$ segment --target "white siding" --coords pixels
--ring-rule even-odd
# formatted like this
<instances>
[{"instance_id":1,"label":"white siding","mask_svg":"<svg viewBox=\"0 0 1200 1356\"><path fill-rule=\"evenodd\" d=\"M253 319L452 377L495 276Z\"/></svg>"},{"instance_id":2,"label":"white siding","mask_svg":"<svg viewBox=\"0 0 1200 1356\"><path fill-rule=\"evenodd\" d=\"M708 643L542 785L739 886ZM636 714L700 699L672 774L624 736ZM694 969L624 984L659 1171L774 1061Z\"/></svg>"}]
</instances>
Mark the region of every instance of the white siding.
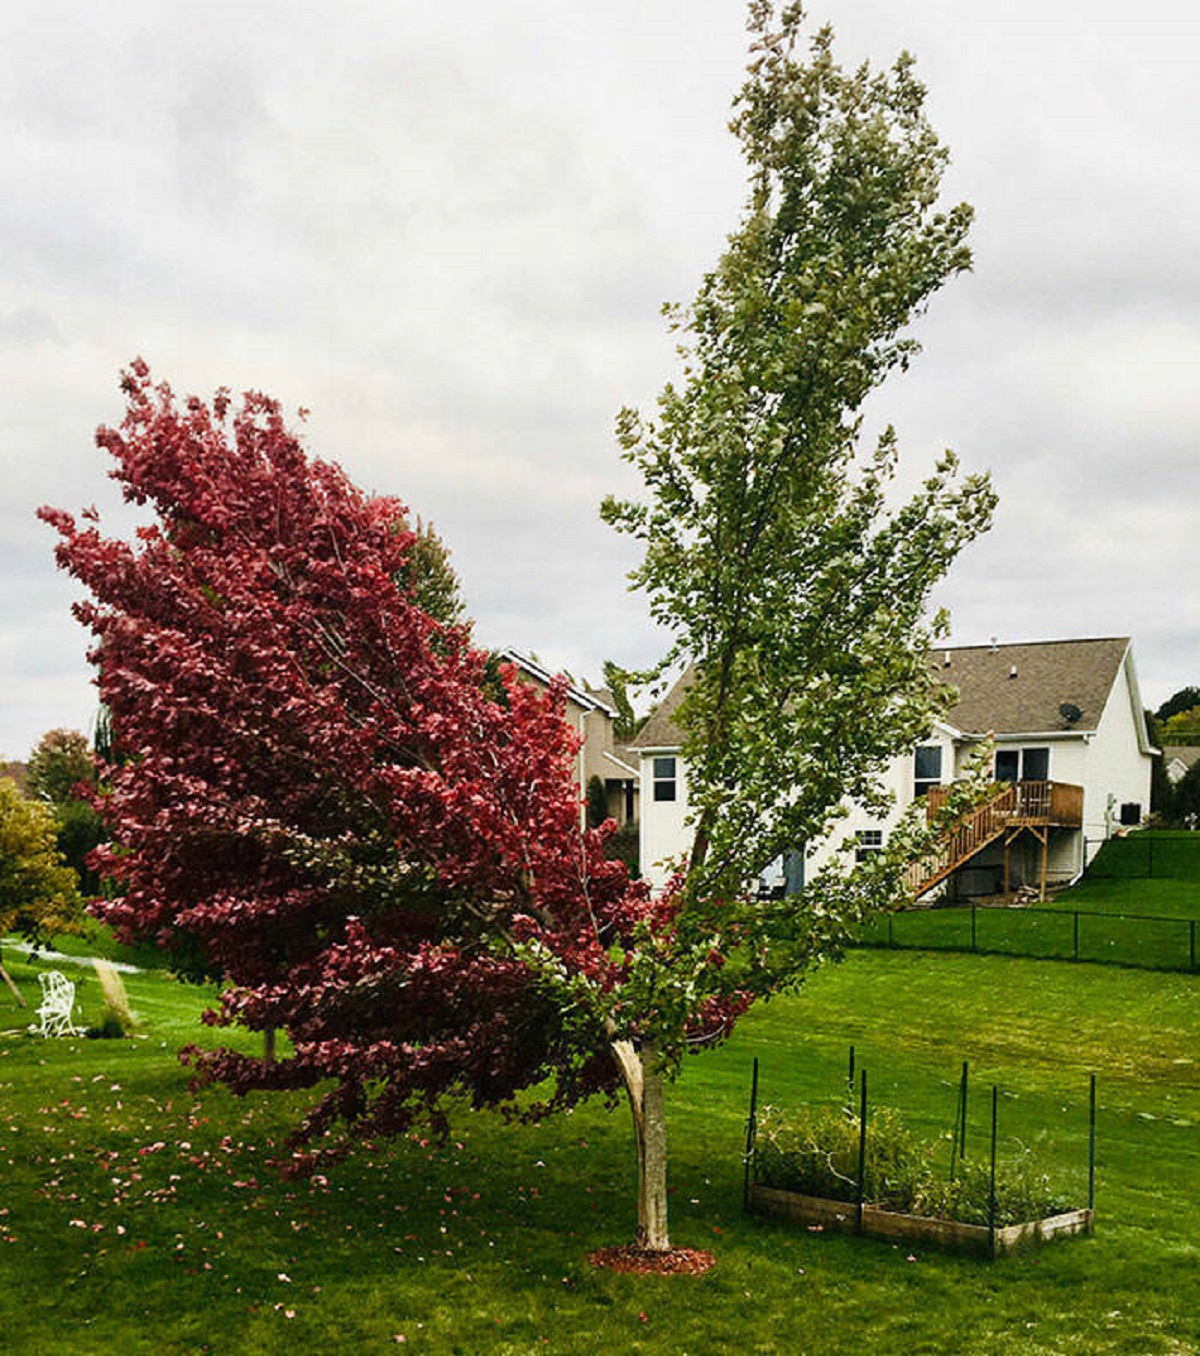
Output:
<instances>
[{"instance_id":1,"label":"white siding","mask_svg":"<svg viewBox=\"0 0 1200 1356\"><path fill-rule=\"evenodd\" d=\"M664 886L691 843L686 822L688 811L686 772L683 758L671 750L647 751L641 753L639 860L642 873L656 891ZM674 757L676 768L676 799L672 801L655 801L654 796L654 761L656 757Z\"/></svg>"},{"instance_id":2,"label":"white siding","mask_svg":"<svg viewBox=\"0 0 1200 1356\"><path fill-rule=\"evenodd\" d=\"M1135 803L1140 805L1143 816L1149 813L1152 758L1143 748L1144 730L1140 723L1143 719L1131 654L1127 652L1121 671L1109 695L1097 729L1088 750L1084 802L1084 833L1089 842L1110 836L1119 826L1118 818L1122 804Z\"/></svg>"},{"instance_id":3,"label":"white siding","mask_svg":"<svg viewBox=\"0 0 1200 1356\"><path fill-rule=\"evenodd\" d=\"M1139 803L1144 815L1149 809L1151 758L1144 750L1140 703L1131 654L1127 653L1094 733L1057 731L999 738L997 745L1005 748L1048 747L1050 780L1084 787L1084 832L1093 854L1101 841L1115 830L1122 803ZM641 751L641 860L643 872L655 888L661 887L690 845L686 778L683 760L676 753L677 797L673 802L654 801L653 759L672 750ZM852 853L860 829L883 829L885 841L914 797L914 760L912 752L893 759L884 773L884 784L894 797L892 811L877 819L852 806L845 818L837 821L829 838L811 847L806 854L806 878L835 858L842 847ZM972 746L954 738L949 730L939 726L926 742L942 746L942 781L944 785L964 775ZM1079 868L1080 843L1076 832L1054 833L1048 862L1051 879L1069 879Z\"/></svg>"}]
</instances>

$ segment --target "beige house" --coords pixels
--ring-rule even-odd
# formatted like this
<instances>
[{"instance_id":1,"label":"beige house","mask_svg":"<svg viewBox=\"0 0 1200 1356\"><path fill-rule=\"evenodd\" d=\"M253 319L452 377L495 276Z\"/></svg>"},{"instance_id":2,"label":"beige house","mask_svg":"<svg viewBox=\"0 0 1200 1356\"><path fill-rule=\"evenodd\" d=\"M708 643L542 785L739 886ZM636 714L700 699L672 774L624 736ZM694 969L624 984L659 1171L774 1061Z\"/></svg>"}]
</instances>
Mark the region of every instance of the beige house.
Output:
<instances>
[{"instance_id":1,"label":"beige house","mask_svg":"<svg viewBox=\"0 0 1200 1356\"><path fill-rule=\"evenodd\" d=\"M637 756L615 738L616 709L611 694L605 689L578 685L569 679L566 695L566 718L582 739L576 762L576 779L582 798L592 777L597 777L604 784L609 815L620 825L637 820L639 799L639 770ZM511 650L505 650L500 657L515 667L526 680L546 690L556 676L536 661Z\"/></svg>"},{"instance_id":2,"label":"beige house","mask_svg":"<svg viewBox=\"0 0 1200 1356\"><path fill-rule=\"evenodd\" d=\"M937 649L928 658L934 675L957 690L957 701L914 750L892 760L884 776L894 802L890 813L878 818L853 805L831 839L802 849L767 868L762 885L790 893L840 853L859 854L881 848L905 811L919 797L935 807L949 785L962 777L973 754L989 735L994 742L995 801L956 839L949 839L936 869L920 870L913 884L920 894L984 895L1024 884L1061 884L1078 875L1103 841L1121 829L1136 827L1148 813L1153 749L1148 741L1130 639L1105 638ZM679 731L672 719L688 683L686 673L635 742L642 769L641 862L651 882L660 886L688 846L687 781Z\"/></svg>"}]
</instances>

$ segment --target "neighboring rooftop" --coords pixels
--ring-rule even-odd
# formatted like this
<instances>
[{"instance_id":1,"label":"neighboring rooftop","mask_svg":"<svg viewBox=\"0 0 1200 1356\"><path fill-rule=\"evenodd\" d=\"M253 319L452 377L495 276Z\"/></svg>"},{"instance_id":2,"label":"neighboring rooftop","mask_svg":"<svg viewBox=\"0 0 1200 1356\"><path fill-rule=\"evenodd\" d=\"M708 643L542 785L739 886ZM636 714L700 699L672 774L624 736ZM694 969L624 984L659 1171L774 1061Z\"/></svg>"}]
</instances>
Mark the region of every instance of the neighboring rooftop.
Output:
<instances>
[{"instance_id":1,"label":"neighboring rooftop","mask_svg":"<svg viewBox=\"0 0 1200 1356\"><path fill-rule=\"evenodd\" d=\"M1182 776L1183 771L1191 768L1200 757L1200 746L1194 745L1162 745L1163 764L1168 770L1169 776L1172 764L1176 764L1180 770L1178 775Z\"/></svg>"},{"instance_id":2,"label":"neighboring rooftop","mask_svg":"<svg viewBox=\"0 0 1200 1356\"><path fill-rule=\"evenodd\" d=\"M630 746L631 751L645 749L678 747L682 738L682 732L675 724L673 718L692 680L694 666L690 665L658 704L647 723L632 742Z\"/></svg>"},{"instance_id":3,"label":"neighboring rooftop","mask_svg":"<svg viewBox=\"0 0 1200 1356\"><path fill-rule=\"evenodd\" d=\"M603 688L592 689L586 683L578 684L570 675L553 673L538 661L512 649L506 649L500 653L502 660L513 665L540 686L549 687L555 681L567 682L567 698L585 710L601 710L611 718L616 716L615 705L610 694Z\"/></svg>"},{"instance_id":4,"label":"neighboring rooftop","mask_svg":"<svg viewBox=\"0 0 1200 1356\"><path fill-rule=\"evenodd\" d=\"M1044 733L1062 730L1095 731L1130 644L1129 637L1104 638L938 648L930 652L930 665L938 679L956 687L959 699L944 717L948 724L965 733ZM679 746L682 736L673 719L692 677L690 666L663 700L634 743L636 749L670 748Z\"/></svg>"}]
</instances>

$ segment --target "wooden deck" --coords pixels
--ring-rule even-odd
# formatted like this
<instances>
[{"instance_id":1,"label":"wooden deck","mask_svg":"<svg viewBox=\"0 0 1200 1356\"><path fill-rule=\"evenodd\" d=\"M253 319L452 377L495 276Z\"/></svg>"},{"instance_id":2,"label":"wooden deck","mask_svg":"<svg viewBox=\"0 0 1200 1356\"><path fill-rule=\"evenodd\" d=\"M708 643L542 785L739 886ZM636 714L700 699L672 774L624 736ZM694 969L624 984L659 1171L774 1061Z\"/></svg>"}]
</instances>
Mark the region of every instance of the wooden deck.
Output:
<instances>
[{"instance_id":1,"label":"wooden deck","mask_svg":"<svg viewBox=\"0 0 1200 1356\"><path fill-rule=\"evenodd\" d=\"M1079 828L1083 822L1083 787L1078 785L1049 781L1018 781L1006 783L996 797L984 804L999 806L998 801L1005 801L1002 812L1007 822L1054 827ZM927 818L931 821L944 806L951 787L935 786L928 791L926 799Z\"/></svg>"},{"instance_id":2,"label":"wooden deck","mask_svg":"<svg viewBox=\"0 0 1200 1356\"><path fill-rule=\"evenodd\" d=\"M1032 834L1042 845L1041 895L1044 899L1049 836L1052 829L1079 829L1083 821L1083 788L1079 785L1046 781L1018 781L1004 784L988 799L965 814L924 858L913 863L908 872L908 884L915 899L934 888L993 842L1003 839L1005 850L1005 891L1008 887L1008 847L1023 831ZM932 787L927 794L926 812L930 822L944 806L950 787Z\"/></svg>"}]
</instances>

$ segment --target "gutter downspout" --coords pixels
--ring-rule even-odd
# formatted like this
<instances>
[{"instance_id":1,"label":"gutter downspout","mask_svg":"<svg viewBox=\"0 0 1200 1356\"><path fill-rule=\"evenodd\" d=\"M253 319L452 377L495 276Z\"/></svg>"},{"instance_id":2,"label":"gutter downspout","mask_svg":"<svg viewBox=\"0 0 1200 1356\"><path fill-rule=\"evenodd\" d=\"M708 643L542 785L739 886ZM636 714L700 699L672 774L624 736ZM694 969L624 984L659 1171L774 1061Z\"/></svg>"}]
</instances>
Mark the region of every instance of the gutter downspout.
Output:
<instances>
[{"instance_id":1,"label":"gutter downspout","mask_svg":"<svg viewBox=\"0 0 1200 1356\"><path fill-rule=\"evenodd\" d=\"M581 833L587 830L587 788L585 782L586 722L587 711L581 710L578 719L578 726L580 738L580 744L577 756L578 762L578 776L577 780L580 793L580 803L579 812Z\"/></svg>"}]
</instances>

